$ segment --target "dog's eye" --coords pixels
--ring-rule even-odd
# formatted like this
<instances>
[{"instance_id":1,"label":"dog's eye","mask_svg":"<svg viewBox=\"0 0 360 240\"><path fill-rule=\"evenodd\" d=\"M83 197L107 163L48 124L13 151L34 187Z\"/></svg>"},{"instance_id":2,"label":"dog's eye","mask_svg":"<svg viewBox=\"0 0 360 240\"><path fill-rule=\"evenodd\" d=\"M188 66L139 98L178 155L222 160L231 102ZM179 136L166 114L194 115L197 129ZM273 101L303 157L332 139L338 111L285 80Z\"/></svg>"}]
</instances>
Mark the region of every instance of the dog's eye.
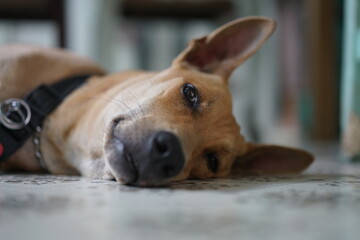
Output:
<instances>
[{"instance_id":1,"label":"dog's eye","mask_svg":"<svg viewBox=\"0 0 360 240\"><path fill-rule=\"evenodd\" d=\"M215 155L217 154L211 153L207 153L206 155L208 168L214 173L216 173L218 169L219 161L217 156Z\"/></svg>"},{"instance_id":2,"label":"dog's eye","mask_svg":"<svg viewBox=\"0 0 360 240\"><path fill-rule=\"evenodd\" d=\"M185 99L191 108L196 109L200 101L200 97L197 89L194 85L187 83L188 84L184 84L182 88L182 93Z\"/></svg>"}]
</instances>

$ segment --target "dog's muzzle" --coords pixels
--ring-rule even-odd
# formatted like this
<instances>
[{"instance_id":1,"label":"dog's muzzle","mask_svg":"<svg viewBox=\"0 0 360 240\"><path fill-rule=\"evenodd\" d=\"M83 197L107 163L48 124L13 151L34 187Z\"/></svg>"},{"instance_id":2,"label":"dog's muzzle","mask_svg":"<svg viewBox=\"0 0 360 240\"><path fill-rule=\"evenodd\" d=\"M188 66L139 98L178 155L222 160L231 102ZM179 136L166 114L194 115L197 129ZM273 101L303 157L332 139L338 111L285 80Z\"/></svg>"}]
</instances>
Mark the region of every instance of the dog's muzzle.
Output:
<instances>
[{"instance_id":1,"label":"dog's muzzle","mask_svg":"<svg viewBox=\"0 0 360 240\"><path fill-rule=\"evenodd\" d=\"M179 138L175 134L165 131L159 131L151 134L143 140L141 144L137 144L137 147L129 146L118 138L115 138L112 142L112 154L108 155L108 163L116 179L130 185L147 186L157 186L166 184L170 179L176 177L182 170L185 163L185 159Z\"/></svg>"}]
</instances>

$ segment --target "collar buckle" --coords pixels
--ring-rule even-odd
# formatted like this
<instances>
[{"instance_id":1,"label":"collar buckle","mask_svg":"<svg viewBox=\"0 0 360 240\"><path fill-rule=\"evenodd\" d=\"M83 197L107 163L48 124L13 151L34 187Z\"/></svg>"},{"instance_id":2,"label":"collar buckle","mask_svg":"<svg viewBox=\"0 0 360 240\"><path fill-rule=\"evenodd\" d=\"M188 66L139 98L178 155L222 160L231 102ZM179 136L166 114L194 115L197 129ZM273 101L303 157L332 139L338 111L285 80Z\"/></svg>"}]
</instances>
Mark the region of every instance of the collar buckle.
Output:
<instances>
[{"instance_id":1,"label":"collar buckle","mask_svg":"<svg viewBox=\"0 0 360 240\"><path fill-rule=\"evenodd\" d=\"M24 100L15 98L10 98L0 103L0 123L5 127L12 130L18 130L22 129L27 126L31 119L31 111L29 106Z\"/></svg>"}]
</instances>

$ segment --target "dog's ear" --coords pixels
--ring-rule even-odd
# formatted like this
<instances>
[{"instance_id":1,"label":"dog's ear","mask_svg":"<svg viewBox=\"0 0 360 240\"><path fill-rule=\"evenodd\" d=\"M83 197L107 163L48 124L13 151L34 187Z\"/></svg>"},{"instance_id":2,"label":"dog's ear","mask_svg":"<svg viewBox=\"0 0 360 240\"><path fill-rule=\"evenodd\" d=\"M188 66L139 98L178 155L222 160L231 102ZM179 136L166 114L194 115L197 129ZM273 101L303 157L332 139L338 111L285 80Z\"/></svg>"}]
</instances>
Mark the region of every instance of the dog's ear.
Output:
<instances>
[{"instance_id":1,"label":"dog's ear","mask_svg":"<svg viewBox=\"0 0 360 240\"><path fill-rule=\"evenodd\" d=\"M227 80L234 69L251 56L259 49L270 36L274 30L276 25L274 20L268 18L258 17L249 17L233 21L219 28L207 36L197 39L191 41L189 45L173 62L173 66L177 66L194 68L200 71L210 73L216 74Z\"/></svg>"},{"instance_id":2,"label":"dog's ear","mask_svg":"<svg viewBox=\"0 0 360 240\"><path fill-rule=\"evenodd\" d=\"M283 174L298 173L304 170L312 163L314 158L313 155L305 151L293 148L271 145L262 145L250 143L247 143L247 150L245 154L237 158L233 164L231 171L231 175L250 174Z\"/></svg>"}]
</instances>

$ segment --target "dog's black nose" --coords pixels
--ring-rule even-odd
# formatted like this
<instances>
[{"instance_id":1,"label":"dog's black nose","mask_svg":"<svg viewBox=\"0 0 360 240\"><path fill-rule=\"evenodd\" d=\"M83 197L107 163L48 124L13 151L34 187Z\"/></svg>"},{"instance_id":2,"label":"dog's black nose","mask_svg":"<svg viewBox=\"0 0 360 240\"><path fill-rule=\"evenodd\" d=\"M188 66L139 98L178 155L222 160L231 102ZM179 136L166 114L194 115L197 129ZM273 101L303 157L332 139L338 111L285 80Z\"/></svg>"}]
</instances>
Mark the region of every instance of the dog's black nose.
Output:
<instances>
[{"instance_id":1,"label":"dog's black nose","mask_svg":"<svg viewBox=\"0 0 360 240\"><path fill-rule=\"evenodd\" d=\"M168 132L164 131L160 131L153 134L148 138L147 142L148 158L147 168L145 171L148 173L145 175L155 175L155 178L161 179L165 179L173 177L180 173L184 165L185 160L184 156L180 142L178 138L175 134Z\"/></svg>"}]
</instances>

